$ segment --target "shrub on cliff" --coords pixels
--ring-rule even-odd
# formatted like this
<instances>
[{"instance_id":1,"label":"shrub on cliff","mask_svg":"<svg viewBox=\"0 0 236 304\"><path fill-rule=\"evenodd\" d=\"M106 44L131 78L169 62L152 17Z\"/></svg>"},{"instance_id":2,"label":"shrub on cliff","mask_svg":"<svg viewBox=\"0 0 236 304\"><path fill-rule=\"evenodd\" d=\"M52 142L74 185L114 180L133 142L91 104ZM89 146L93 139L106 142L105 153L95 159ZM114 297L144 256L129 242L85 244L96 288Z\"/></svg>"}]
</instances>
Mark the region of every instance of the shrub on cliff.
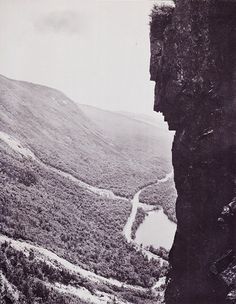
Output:
<instances>
[{"instance_id":1,"label":"shrub on cliff","mask_svg":"<svg viewBox=\"0 0 236 304\"><path fill-rule=\"evenodd\" d=\"M155 4L152 9L150 16L150 22L151 36L152 36L160 40L163 40L163 34L166 27L171 21L173 11L174 7L172 6L162 6Z\"/></svg>"}]
</instances>

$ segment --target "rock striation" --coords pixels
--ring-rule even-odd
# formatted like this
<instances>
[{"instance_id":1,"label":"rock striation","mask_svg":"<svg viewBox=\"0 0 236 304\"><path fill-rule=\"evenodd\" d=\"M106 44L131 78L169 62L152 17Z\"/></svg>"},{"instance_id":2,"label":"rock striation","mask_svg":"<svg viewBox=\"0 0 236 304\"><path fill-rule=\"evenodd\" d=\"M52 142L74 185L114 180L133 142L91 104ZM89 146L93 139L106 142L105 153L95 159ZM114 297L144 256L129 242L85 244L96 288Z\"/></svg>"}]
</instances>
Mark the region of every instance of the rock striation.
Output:
<instances>
[{"instance_id":1,"label":"rock striation","mask_svg":"<svg viewBox=\"0 0 236 304\"><path fill-rule=\"evenodd\" d=\"M236 277L236 166L235 162L236 156L236 7L236 1L210 0L176 0L175 7L154 7L151 17L150 35L151 47L151 62L150 66L151 80L156 81L154 110L163 113L170 130L176 130L172 151L172 155L176 188L178 195L176 206L176 213L178 224L174 243L169 255L170 269L165 298L167 304L200 304L235 303Z\"/></svg>"}]
</instances>

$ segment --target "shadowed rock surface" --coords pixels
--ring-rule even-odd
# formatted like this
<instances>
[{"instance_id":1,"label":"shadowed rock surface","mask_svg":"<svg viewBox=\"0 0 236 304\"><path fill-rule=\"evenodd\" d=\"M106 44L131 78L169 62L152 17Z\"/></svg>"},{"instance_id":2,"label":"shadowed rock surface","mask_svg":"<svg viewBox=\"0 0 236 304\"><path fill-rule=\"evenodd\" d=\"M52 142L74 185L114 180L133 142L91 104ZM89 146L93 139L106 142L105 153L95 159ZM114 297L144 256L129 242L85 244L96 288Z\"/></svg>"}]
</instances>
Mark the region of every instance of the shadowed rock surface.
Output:
<instances>
[{"instance_id":1,"label":"shadowed rock surface","mask_svg":"<svg viewBox=\"0 0 236 304\"><path fill-rule=\"evenodd\" d=\"M236 1L207 0L203 1L177 0L175 8L154 8L152 15L150 36L151 44L151 80L156 81L154 110L162 112L171 129L176 131L172 150L175 181L178 196L176 204L176 210L178 225L174 243L169 256L171 268L165 297L167 304L178 303L198 304L235 303L236 276L235 257L236 248L235 183L235 144L236 66Z\"/></svg>"}]
</instances>

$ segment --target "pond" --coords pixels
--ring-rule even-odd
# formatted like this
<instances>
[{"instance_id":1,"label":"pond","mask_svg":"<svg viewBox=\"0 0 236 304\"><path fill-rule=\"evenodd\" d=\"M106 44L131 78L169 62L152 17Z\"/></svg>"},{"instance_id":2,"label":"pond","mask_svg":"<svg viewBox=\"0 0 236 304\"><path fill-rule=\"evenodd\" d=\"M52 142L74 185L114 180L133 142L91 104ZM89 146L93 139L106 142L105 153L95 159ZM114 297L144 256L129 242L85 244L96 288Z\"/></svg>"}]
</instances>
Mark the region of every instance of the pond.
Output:
<instances>
[{"instance_id":1,"label":"pond","mask_svg":"<svg viewBox=\"0 0 236 304\"><path fill-rule=\"evenodd\" d=\"M155 248L163 247L167 250L170 250L173 243L174 238L176 230L176 224L170 220L168 218L164 213L162 208L157 210L149 211L143 222L139 227L136 233L135 242L140 245L144 247L152 245Z\"/></svg>"}]
</instances>

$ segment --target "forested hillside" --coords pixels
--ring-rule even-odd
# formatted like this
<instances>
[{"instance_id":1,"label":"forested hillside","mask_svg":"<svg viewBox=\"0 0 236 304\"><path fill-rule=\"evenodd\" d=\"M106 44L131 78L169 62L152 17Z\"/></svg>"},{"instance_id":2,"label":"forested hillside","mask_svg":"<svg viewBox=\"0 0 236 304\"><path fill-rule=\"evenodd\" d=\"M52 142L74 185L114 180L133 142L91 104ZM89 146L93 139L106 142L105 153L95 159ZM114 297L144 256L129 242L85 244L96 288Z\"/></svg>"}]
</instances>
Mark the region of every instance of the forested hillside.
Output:
<instances>
[{"instance_id":1,"label":"forested hillside","mask_svg":"<svg viewBox=\"0 0 236 304\"><path fill-rule=\"evenodd\" d=\"M140 197L140 201L147 204L153 205L162 206L165 213L171 221L177 222L176 218L175 205L177 195L174 182L173 177L168 180L164 182L151 185L146 188L141 192Z\"/></svg>"},{"instance_id":2,"label":"forested hillside","mask_svg":"<svg viewBox=\"0 0 236 304\"><path fill-rule=\"evenodd\" d=\"M2 146L1 152L1 176L0 191L1 199L0 203L1 213L0 218L1 232L17 239L23 239L32 241L48 249L52 249L58 254L99 274L109 277L113 277L125 282L146 286L150 286L152 277L157 278L155 267L152 274L149 270L150 263L142 254L133 249L131 245L127 244L122 234L122 230L132 207L127 201L119 201L102 198L82 189L75 183L43 169L38 165L30 160L26 160L11 152L9 148ZM153 261L154 265L159 266Z\"/></svg>"},{"instance_id":3,"label":"forested hillside","mask_svg":"<svg viewBox=\"0 0 236 304\"><path fill-rule=\"evenodd\" d=\"M1 130L14 137L27 146L44 162L68 172L90 184L113 190L116 194L131 196L143 185L152 182L169 170L170 166L170 157L171 137L164 137L163 131L158 133L158 129L149 124L133 119L121 114L96 109L96 108L79 106L59 91L43 86L24 82L11 80L0 76L0 109L1 113L0 124Z\"/></svg>"},{"instance_id":4,"label":"forested hillside","mask_svg":"<svg viewBox=\"0 0 236 304\"><path fill-rule=\"evenodd\" d=\"M165 130L159 130L147 122L119 113L115 113L94 108L78 105L56 90L38 85L24 82L10 80L0 76L0 232L12 240L21 240L49 250L70 262L104 278L116 279L121 283L146 289L144 294L104 287L111 294L122 293L118 297L132 303L152 303L158 299L150 289L166 271L158 259L150 259L126 240L122 232L132 208L129 198L142 187L156 181L170 171L170 138L165 139ZM1 246L0 283L0 293L3 303L18 303L9 289L17 290L20 303L77 303L73 295L66 292L61 295L56 288L51 289L50 284L66 284L61 290L71 283L74 289L85 285L80 279L62 269L47 268L48 264L38 263L38 258L13 250L9 243ZM80 185L79 180L84 181L88 184L112 191L120 196L113 198L96 194ZM86 288L97 290L97 286L86 284ZM74 179L69 178L62 172L71 174Z\"/></svg>"}]
</instances>

